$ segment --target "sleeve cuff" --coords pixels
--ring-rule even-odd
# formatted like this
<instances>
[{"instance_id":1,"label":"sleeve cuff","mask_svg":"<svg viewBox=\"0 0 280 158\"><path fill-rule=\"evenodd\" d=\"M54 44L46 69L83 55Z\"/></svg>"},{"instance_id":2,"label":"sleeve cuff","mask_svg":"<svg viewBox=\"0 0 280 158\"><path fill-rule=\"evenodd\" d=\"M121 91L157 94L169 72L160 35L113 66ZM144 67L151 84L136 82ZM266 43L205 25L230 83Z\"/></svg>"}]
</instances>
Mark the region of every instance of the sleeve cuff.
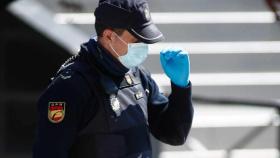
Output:
<instances>
[{"instance_id":1,"label":"sleeve cuff","mask_svg":"<svg viewBox=\"0 0 280 158\"><path fill-rule=\"evenodd\" d=\"M177 91L175 90L184 91L187 89L191 89L192 85L191 81L189 81L188 85L186 87L182 87L175 84L171 81L171 86L173 92L173 90Z\"/></svg>"}]
</instances>

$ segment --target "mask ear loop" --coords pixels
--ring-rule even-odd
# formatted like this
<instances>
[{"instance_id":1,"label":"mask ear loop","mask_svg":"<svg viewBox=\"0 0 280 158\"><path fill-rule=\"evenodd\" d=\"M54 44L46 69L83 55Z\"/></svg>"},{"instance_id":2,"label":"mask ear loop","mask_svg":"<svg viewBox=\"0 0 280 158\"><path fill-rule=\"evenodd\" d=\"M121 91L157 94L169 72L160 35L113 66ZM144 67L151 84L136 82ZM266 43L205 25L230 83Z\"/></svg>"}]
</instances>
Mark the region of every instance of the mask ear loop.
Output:
<instances>
[{"instance_id":1,"label":"mask ear loop","mask_svg":"<svg viewBox=\"0 0 280 158\"><path fill-rule=\"evenodd\" d=\"M119 39L125 44L128 46L128 43L121 38L114 32L114 33L118 38Z\"/></svg>"},{"instance_id":2,"label":"mask ear loop","mask_svg":"<svg viewBox=\"0 0 280 158\"><path fill-rule=\"evenodd\" d=\"M113 32L117 37L117 38L123 42L123 43L127 45L127 49L128 47L128 43L126 42L122 39L114 32ZM110 42L109 45L110 47L119 58L120 56L117 52L112 46Z\"/></svg>"},{"instance_id":3,"label":"mask ear loop","mask_svg":"<svg viewBox=\"0 0 280 158\"><path fill-rule=\"evenodd\" d=\"M120 57L120 56L112 46L110 42L109 45L110 47L117 56Z\"/></svg>"}]
</instances>

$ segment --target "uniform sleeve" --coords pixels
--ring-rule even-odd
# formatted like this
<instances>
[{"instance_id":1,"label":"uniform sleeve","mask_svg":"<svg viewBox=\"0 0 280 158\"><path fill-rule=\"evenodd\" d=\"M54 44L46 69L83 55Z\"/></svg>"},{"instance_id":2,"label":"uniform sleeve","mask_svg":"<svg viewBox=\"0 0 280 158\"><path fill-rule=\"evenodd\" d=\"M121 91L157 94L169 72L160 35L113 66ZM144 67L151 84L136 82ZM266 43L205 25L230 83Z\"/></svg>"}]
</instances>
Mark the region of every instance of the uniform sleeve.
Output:
<instances>
[{"instance_id":1,"label":"uniform sleeve","mask_svg":"<svg viewBox=\"0 0 280 158\"><path fill-rule=\"evenodd\" d=\"M38 120L37 133L33 149L33 158L68 158L68 153L69 149L73 143L78 131L80 122L81 120L82 108L86 103L86 97L82 91L79 84L81 80L76 76L63 76L63 78L59 77L55 80L53 82L41 96L37 103L38 109Z\"/></svg>"},{"instance_id":2,"label":"uniform sleeve","mask_svg":"<svg viewBox=\"0 0 280 158\"><path fill-rule=\"evenodd\" d=\"M148 75L149 88L150 92L148 105L149 121L150 130L154 137L163 142L172 145L180 145L184 144L189 133L192 124L193 116L193 108L191 98L191 81L188 86L189 87L182 88L175 85L171 83L172 92L168 98L161 94L157 85L153 79Z\"/></svg>"}]
</instances>

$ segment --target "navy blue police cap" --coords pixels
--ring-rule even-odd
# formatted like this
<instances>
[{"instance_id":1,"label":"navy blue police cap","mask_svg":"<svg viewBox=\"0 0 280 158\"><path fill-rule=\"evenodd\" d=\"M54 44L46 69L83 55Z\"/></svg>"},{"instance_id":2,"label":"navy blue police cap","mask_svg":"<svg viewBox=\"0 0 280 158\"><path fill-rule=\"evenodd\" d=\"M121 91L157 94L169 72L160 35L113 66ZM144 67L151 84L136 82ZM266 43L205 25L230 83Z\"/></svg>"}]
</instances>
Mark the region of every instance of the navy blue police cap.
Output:
<instances>
[{"instance_id":1,"label":"navy blue police cap","mask_svg":"<svg viewBox=\"0 0 280 158\"><path fill-rule=\"evenodd\" d=\"M98 22L113 28L120 28L128 30L129 32L142 42L150 44L158 42L164 39L163 35L153 22L151 17L147 1L145 0L99 0L99 4L94 13L96 18L96 22Z\"/></svg>"}]
</instances>

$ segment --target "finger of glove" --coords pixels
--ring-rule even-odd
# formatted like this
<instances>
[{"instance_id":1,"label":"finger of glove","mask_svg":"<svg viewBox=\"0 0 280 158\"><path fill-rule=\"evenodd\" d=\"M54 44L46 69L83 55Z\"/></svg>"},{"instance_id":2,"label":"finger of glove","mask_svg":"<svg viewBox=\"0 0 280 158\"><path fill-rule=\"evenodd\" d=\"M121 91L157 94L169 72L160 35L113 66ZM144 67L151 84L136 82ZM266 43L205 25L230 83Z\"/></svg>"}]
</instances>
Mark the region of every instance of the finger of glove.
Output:
<instances>
[{"instance_id":1,"label":"finger of glove","mask_svg":"<svg viewBox=\"0 0 280 158\"><path fill-rule=\"evenodd\" d=\"M163 53L161 51L161 57L162 55L164 59L168 61L173 59L179 52L169 51L167 51Z\"/></svg>"},{"instance_id":2,"label":"finger of glove","mask_svg":"<svg viewBox=\"0 0 280 158\"><path fill-rule=\"evenodd\" d=\"M177 54L176 59L176 63L188 69L189 72L190 67L189 56L186 54Z\"/></svg>"},{"instance_id":3,"label":"finger of glove","mask_svg":"<svg viewBox=\"0 0 280 158\"><path fill-rule=\"evenodd\" d=\"M177 48L169 48L166 50L179 53L183 51L183 49L181 48L175 47Z\"/></svg>"},{"instance_id":4,"label":"finger of glove","mask_svg":"<svg viewBox=\"0 0 280 158\"><path fill-rule=\"evenodd\" d=\"M167 62L161 54L160 59L161 65L163 70L168 77L170 78L169 69L167 65L168 65Z\"/></svg>"},{"instance_id":5,"label":"finger of glove","mask_svg":"<svg viewBox=\"0 0 280 158\"><path fill-rule=\"evenodd\" d=\"M182 49L178 48L167 48L163 49L160 53L161 54L165 54L171 52L179 53L183 51Z\"/></svg>"},{"instance_id":6,"label":"finger of glove","mask_svg":"<svg viewBox=\"0 0 280 158\"><path fill-rule=\"evenodd\" d=\"M189 61L189 57L188 54L182 54L180 53L176 55L176 58L184 60Z\"/></svg>"}]
</instances>

